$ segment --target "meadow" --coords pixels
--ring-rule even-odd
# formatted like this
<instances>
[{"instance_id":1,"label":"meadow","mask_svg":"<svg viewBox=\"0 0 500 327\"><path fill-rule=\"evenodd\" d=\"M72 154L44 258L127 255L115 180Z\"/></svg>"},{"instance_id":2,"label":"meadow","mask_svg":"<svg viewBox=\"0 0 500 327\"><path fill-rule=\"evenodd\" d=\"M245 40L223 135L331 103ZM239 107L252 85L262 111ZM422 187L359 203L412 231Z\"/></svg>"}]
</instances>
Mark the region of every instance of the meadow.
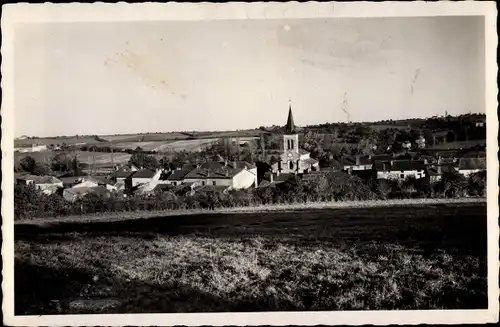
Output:
<instances>
[{"instance_id":1,"label":"meadow","mask_svg":"<svg viewBox=\"0 0 500 327\"><path fill-rule=\"evenodd\" d=\"M82 151L71 151L68 155L72 157L76 156L79 162L85 164L89 165L93 165L94 163L98 166L107 165L111 165L111 153L104 152ZM33 157L37 162L50 162L54 156L55 156L59 153L52 151L46 151L44 152L18 153L14 153L14 160L15 164L19 163L22 158L29 156ZM131 156L130 154L118 152L114 152L113 155L113 162L116 164L126 164L129 160Z\"/></svg>"},{"instance_id":2,"label":"meadow","mask_svg":"<svg viewBox=\"0 0 500 327\"><path fill-rule=\"evenodd\" d=\"M120 221L25 222L15 225L15 314L195 312L319 310L468 309L487 307L486 272L486 203L481 203L421 205L366 208L314 209L264 212L199 214L184 216L162 216Z\"/></svg>"}]
</instances>

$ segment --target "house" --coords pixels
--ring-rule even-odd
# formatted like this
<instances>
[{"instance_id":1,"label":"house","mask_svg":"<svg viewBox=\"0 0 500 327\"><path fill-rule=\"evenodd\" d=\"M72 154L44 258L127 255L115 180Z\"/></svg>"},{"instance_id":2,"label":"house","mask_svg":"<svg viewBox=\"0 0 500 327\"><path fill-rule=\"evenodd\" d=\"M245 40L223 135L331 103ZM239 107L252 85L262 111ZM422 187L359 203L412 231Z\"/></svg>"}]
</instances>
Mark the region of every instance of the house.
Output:
<instances>
[{"instance_id":1,"label":"house","mask_svg":"<svg viewBox=\"0 0 500 327\"><path fill-rule=\"evenodd\" d=\"M17 177L16 184L20 185L35 185L36 189L40 190L45 194L52 194L56 192L59 188L63 188L63 182L59 179L55 177L51 176L39 176L27 174L25 175L18 175Z\"/></svg>"},{"instance_id":2,"label":"house","mask_svg":"<svg viewBox=\"0 0 500 327\"><path fill-rule=\"evenodd\" d=\"M119 185L123 185L125 189L130 189L132 186L132 177L135 173L136 171L131 170L127 169L120 169L112 172L110 175L111 180L115 181L115 184L119 183Z\"/></svg>"},{"instance_id":3,"label":"house","mask_svg":"<svg viewBox=\"0 0 500 327\"><path fill-rule=\"evenodd\" d=\"M446 173L455 173L455 175L458 171L458 167L455 166L451 164L440 164L438 165L432 166L427 168L427 174L429 177L429 181L432 183L438 182L442 179L442 175Z\"/></svg>"},{"instance_id":4,"label":"house","mask_svg":"<svg viewBox=\"0 0 500 327\"><path fill-rule=\"evenodd\" d=\"M272 172L277 174L288 173L292 173L296 174L307 173L313 170L319 170L319 161L311 157L309 152L299 147L299 138L293 118L291 107L290 105L287 122L285 128L285 132L283 135L283 149L280 154L278 162L271 165Z\"/></svg>"},{"instance_id":5,"label":"house","mask_svg":"<svg viewBox=\"0 0 500 327\"><path fill-rule=\"evenodd\" d=\"M476 120L474 123L475 126L478 127L484 127L486 125L486 121L483 119L479 120Z\"/></svg>"},{"instance_id":6,"label":"house","mask_svg":"<svg viewBox=\"0 0 500 327\"><path fill-rule=\"evenodd\" d=\"M252 164L242 161L234 161L229 163L225 162L222 163L212 162L205 163L190 171L183 177L183 182L192 183L196 183L202 186L206 185L219 186L226 186L232 189L244 189L252 186L257 187L257 168Z\"/></svg>"},{"instance_id":7,"label":"house","mask_svg":"<svg viewBox=\"0 0 500 327\"><path fill-rule=\"evenodd\" d=\"M196 168L196 165L188 165L176 170L172 171L170 175L168 176L166 180L166 184L170 184L174 186L181 185L184 181L184 177L191 171Z\"/></svg>"},{"instance_id":8,"label":"house","mask_svg":"<svg viewBox=\"0 0 500 327\"><path fill-rule=\"evenodd\" d=\"M148 169L141 169L137 171L131 176L131 186L133 187L137 186L141 184L145 184L153 180L159 180L160 177L163 172L162 170L156 170L156 171Z\"/></svg>"},{"instance_id":9,"label":"house","mask_svg":"<svg viewBox=\"0 0 500 327\"><path fill-rule=\"evenodd\" d=\"M370 156L347 156L349 157L344 157L341 159L341 163L342 171L344 171L350 174L354 171L362 171L371 170L373 166L373 164Z\"/></svg>"},{"instance_id":10,"label":"house","mask_svg":"<svg viewBox=\"0 0 500 327\"><path fill-rule=\"evenodd\" d=\"M73 202L89 194L99 194L105 196L109 196L110 194L106 187L102 186L98 186L96 187L87 187L69 188L64 190L63 193L63 198L68 201Z\"/></svg>"},{"instance_id":11,"label":"house","mask_svg":"<svg viewBox=\"0 0 500 327\"><path fill-rule=\"evenodd\" d=\"M459 174L461 174L466 177L468 177L472 174L477 173L483 171L485 171L487 168L486 158L460 158L458 161L458 170Z\"/></svg>"},{"instance_id":12,"label":"house","mask_svg":"<svg viewBox=\"0 0 500 327\"><path fill-rule=\"evenodd\" d=\"M96 176L71 176L69 177L60 177L60 180L63 182L64 188L83 187L88 187L105 186L109 184L104 178Z\"/></svg>"},{"instance_id":13,"label":"house","mask_svg":"<svg viewBox=\"0 0 500 327\"><path fill-rule=\"evenodd\" d=\"M377 179L405 180L411 177L418 179L426 177L425 173L426 167L424 161L406 160L394 160L388 163L384 162L376 162L375 168L377 175Z\"/></svg>"}]
</instances>

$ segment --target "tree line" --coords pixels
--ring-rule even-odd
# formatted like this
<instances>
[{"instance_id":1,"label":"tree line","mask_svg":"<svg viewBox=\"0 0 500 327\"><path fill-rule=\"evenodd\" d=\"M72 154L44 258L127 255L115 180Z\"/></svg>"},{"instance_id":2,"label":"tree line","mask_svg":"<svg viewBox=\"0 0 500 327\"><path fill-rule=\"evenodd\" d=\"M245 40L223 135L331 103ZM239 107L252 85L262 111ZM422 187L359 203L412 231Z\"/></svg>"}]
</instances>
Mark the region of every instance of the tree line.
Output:
<instances>
[{"instance_id":1,"label":"tree line","mask_svg":"<svg viewBox=\"0 0 500 327\"><path fill-rule=\"evenodd\" d=\"M173 210L210 209L279 204L288 204L324 201L405 199L414 198L452 198L468 196L484 196L486 191L486 172L473 174L468 178L452 173L445 173L440 181L432 184L426 179L409 179L405 181L371 180L367 181L355 176L340 172L330 172L325 174L311 175L308 179L292 176L288 180L274 187L254 188L224 192L218 192L212 189L200 192L192 192L188 186L182 187L172 187L166 191L161 191L148 195L133 195L126 197L118 193L111 193L107 196L96 194L90 194L74 202L65 201L59 194L46 195L31 185L15 185L14 199L15 209L15 219L28 219L36 217L50 217L112 212L126 212L142 210Z\"/></svg>"}]
</instances>

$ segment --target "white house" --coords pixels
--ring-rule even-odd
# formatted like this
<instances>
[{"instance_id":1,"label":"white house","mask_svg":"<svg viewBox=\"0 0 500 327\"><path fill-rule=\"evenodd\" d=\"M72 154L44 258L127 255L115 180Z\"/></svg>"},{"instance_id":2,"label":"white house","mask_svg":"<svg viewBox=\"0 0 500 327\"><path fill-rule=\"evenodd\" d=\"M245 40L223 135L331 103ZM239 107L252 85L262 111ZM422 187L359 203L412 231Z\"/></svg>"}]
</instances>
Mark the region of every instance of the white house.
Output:
<instances>
[{"instance_id":1,"label":"white house","mask_svg":"<svg viewBox=\"0 0 500 327\"><path fill-rule=\"evenodd\" d=\"M229 163L219 163L215 162L203 164L187 173L183 179L183 183L194 183L201 186L207 185L218 186L225 186L231 189L243 189L257 186L257 168L249 163L240 161L240 162L233 161Z\"/></svg>"},{"instance_id":2,"label":"white house","mask_svg":"<svg viewBox=\"0 0 500 327\"><path fill-rule=\"evenodd\" d=\"M106 189L107 188L102 186L99 186L95 187L87 187L69 188L64 190L63 193L63 198L68 201L73 202L87 195L92 193L95 194L100 194L104 196L109 196L110 192Z\"/></svg>"},{"instance_id":3,"label":"white house","mask_svg":"<svg viewBox=\"0 0 500 327\"><path fill-rule=\"evenodd\" d=\"M154 171L149 169L142 169L137 171L131 176L132 182L132 187L139 186L137 185L149 183L154 180L159 180L161 175L162 175L163 171L158 169L159 170Z\"/></svg>"},{"instance_id":4,"label":"white house","mask_svg":"<svg viewBox=\"0 0 500 327\"><path fill-rule=\"evenodd\" d=\"M36 188L40 190L46 194L51 194L56 192L58 188L63 188L63 182L57 178L52 176L43 176L29 175L25 175L19 176L17 180L17 184L21 184L30 185L30 184L35 185Z\"/></svg>"},{"instance_id":5,"label":"white house","mask_svg":"<svg viewBox=\"0 0 500 327\"><path fill-rule=\"evenodd\" d=\"M347 172L350 173L353 171L367 170L371 170L373 166L372 159L368 156L348 156L350 157L346 157L342 158L341 163L342 170Z\"/></svg>"},{"instance_id":6,"label":"white house","mask_svg":"<svg viewBox=\"0 0 500 327\"><path fill-rule=\"evenodd\" d=\"M426 168L424 161L402 160L394 160L388 163L382 162L377 162L376 166L377 174L377 179L404 180L412 177L416 179L424 178L426 176L425 172Z\"/></svg>"}]
</instances>

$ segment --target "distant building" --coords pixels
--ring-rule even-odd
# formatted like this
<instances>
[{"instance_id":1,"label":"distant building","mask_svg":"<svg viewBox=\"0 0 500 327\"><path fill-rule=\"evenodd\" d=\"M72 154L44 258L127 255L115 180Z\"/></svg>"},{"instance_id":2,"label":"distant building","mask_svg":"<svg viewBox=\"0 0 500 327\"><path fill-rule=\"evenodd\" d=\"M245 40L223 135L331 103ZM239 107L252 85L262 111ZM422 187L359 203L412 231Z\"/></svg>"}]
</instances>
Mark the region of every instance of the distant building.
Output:
<instances>
[{"instance_id":1,"label":"distant building","mask_svg":"<svg viewBox=\"0 0 500 327\"><path fill-rule=\"evenodd\" d=\"M426 146L426 141L424 137L422 136L421 136L415 141L417 148L422 149L424 149Z\"/></svg>"},{"instance_id":2,"label":"distant building","mask_svg":"<svg viewBox=\"0 0 500 327\"><path fill-rule=\"evenodd\" d=\"M272 172L277 174L288 173L298 174L307 173L313 170L319 170L319 163L317 160L310 157L310 153L304 150L299 148L299 136L296 130L293 118L292 111L290 105L287 122L285 128L285 132L283 136L283 148L278 161L271 166Z\"/></svg>"},{"instance_id":3,"label":"distant building","mask_svg":"<svg viewBox=\"0 0 500 327\"><path fill-rule=\"evenodd\" d=\"M486 125L486 121L484 120L476 120L474 123L476 127L484 127Z\"/></svg>"}]
</instances>

